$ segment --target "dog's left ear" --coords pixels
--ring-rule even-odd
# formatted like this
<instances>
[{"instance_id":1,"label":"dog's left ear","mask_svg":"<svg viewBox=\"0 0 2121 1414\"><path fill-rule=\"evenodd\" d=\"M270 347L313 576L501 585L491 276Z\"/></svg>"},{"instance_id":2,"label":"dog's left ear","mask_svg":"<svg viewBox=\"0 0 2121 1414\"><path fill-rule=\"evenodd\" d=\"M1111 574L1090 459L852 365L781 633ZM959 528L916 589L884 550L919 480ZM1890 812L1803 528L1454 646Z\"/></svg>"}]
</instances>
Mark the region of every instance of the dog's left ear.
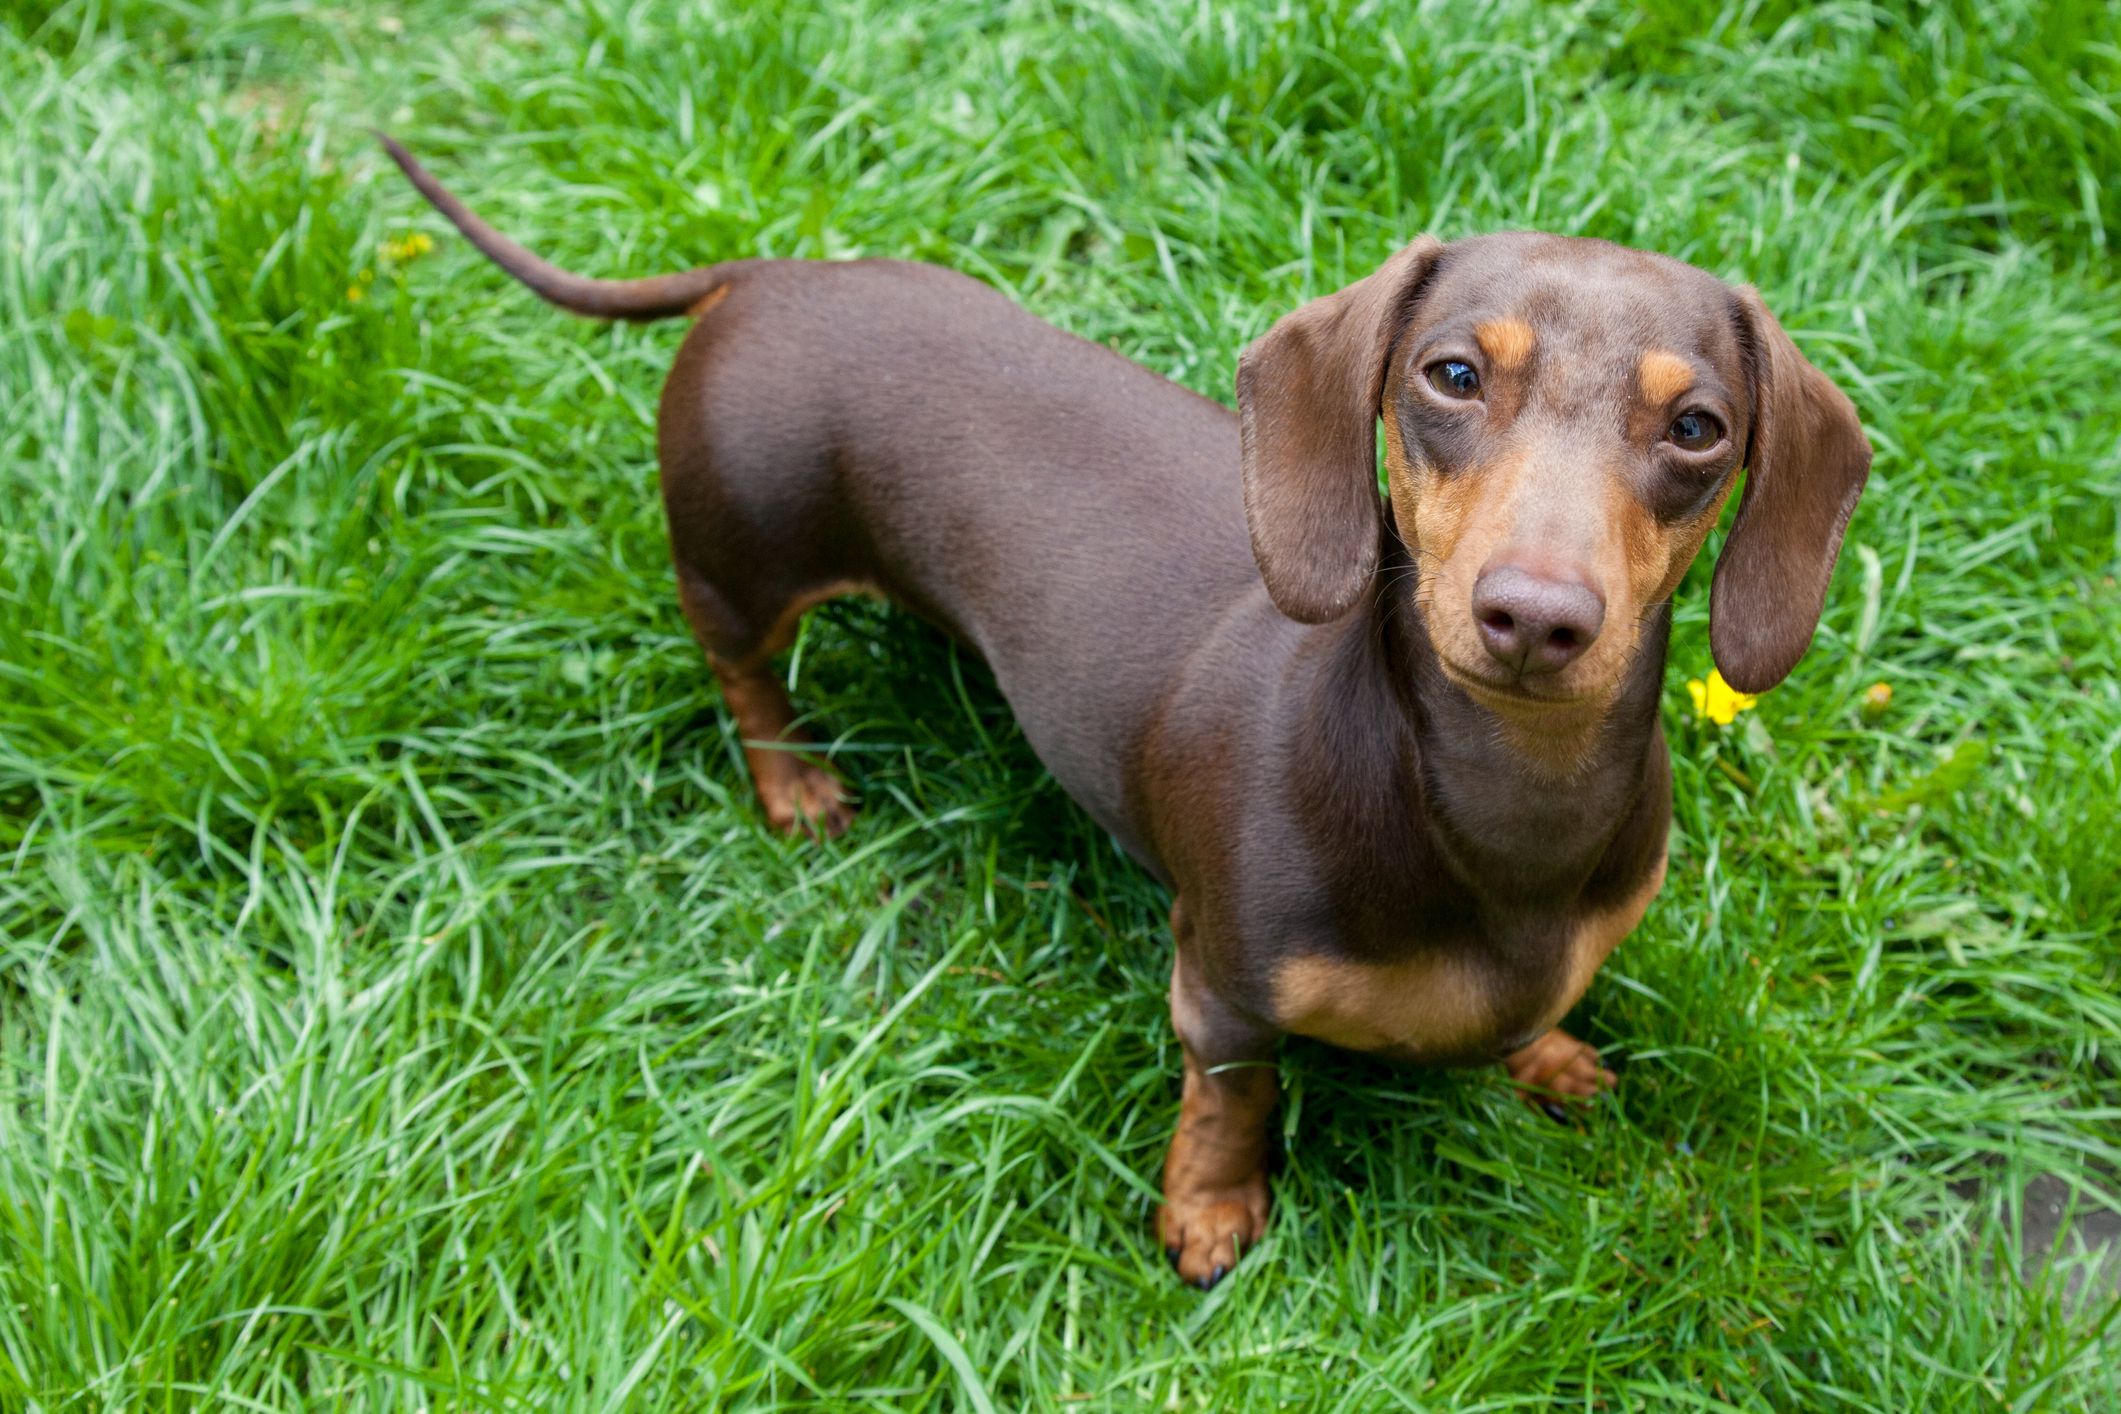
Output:
<instances>
[{"instance_id":1,"label":"dog's left ear","mask_svg":"<svg viewBox=\"0 0 2121 1414\"><path fill-rule=\"evenodd\" d=\"M1241 428L1244 497L1253 550L1272 599L1286 616L1304 623L1323 623L1346 613L1361 595L1378 564L1382 514L1376 474L1376 428L1391 350L1421 287L1444 247L1441 241L1424 235L1388 259L1374 274L1337 293L1312 301L1282 318L1240 356L1236 382Z\"/></svg>"},{"instance_id":2,"label":"dog's left ear","mask_svg":"<svg viewBox=\"0 0 2121 1414\"><path fill-rule=\"evenodd\" d=\"M1763 692L1782 681L1807 649L1817 624L1845 530L1867 478L1873 453L1849 398L1802 356L1751 286L1738 290L1740 328L1751 368L1753 403L1745 485L1735 521L1716 566L1711 593L1711 652L1724 678L1740 692Z\"/></svg>"}]
</instances>

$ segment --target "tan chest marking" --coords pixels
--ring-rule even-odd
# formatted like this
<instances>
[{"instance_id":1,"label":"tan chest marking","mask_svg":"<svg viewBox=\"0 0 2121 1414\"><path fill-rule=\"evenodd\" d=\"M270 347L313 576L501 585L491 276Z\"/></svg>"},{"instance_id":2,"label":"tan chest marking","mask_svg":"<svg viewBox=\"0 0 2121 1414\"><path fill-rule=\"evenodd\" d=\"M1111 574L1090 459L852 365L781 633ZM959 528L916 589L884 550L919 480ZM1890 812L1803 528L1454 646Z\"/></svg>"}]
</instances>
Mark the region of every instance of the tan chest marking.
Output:
<instances>
[{"instance_id":1,"label":"tan chest marking","mask_svg":"<svg viewBox=\"0 0 2121 1414\"><path fill-rule=\"evenodd\" d=\"M1295 957L1278 968L1272 984L1274 1020L1283 1030L1353 1050L1402 1052L1413 1055L1460 1056L1487 1050L1510 1039L1496 1034L1501 1021L1495 988L1476 962L1462 955L1440 953L1401 962L1369 963L1314 956ZM1666 866L1662 858L1640 889L1613 909L1585 916L1577 925L1539 1031L1552 1027L1580 999L1598 968L1640 920L1664 881Z\"/></svg>"},{"instance_id":2,"label":"tan chest marking","mask_svg":"<svg viewBox=\"0 0 2121 1414\"><path fill-rule=\"evenodd\" d=\"M1275 1019L1285 1030L1357 1051L1405 1050L1417 1053L1452 1054L1477 1046L1491 1024L1492 1001L1488 985L1473 965L1460 957L1444 954L1402 962L1369 964L1311 955L1294 958L1279 968L1273 983Z\"/></svg>"}]
</instances>

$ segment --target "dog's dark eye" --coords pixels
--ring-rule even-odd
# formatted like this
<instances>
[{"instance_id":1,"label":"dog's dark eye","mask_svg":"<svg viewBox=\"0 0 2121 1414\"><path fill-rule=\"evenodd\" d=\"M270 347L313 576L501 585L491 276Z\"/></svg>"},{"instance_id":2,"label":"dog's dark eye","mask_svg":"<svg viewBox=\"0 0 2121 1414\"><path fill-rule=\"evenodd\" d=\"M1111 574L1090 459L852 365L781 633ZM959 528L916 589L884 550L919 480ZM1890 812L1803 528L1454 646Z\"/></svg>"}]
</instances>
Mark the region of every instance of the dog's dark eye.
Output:
<instances>
[{"instance_id":1,"label":"dog's dark eye","mask_svg":"<svg viewBox=\"0 0 2121 1414\"><path fill-rule=\"evenodd\" d=\"M1460 399L1471 399L1479 396L1480 380L1476 371L1464 362L1448 360L1429 367L1428 377L1432 386L1445 396Z\"/></svg>"},{"instance_id":2,"label":"dog's dark eye","mask_svg":"<svg viewBox=\"0 0 2121 1414\"><path fill-rule=\"evenodd\" d=\"M1707 450L1722 439L1722 428L1715 418L1703 412L1686 412L1675 419L1667 433L1668 439L1683 449L1693 451Z\"/></svg>"}]
</instances>

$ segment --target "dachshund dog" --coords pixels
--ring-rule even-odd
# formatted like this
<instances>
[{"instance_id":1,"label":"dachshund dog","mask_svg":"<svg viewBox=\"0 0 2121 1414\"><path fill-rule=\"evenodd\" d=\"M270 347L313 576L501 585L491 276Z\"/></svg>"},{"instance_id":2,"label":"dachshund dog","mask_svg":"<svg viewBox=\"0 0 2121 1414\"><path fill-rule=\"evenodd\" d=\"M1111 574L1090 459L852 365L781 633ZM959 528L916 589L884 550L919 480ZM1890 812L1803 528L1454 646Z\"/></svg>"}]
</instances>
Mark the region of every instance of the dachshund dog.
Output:
<instances>
[{"instance_id":1,"label":"dachshund dog","mask_svg":"<svg viewBox=\"0 0 2121 1414\"><path fill-rule=\"evenodd\" d=\"M1757 295L1676 260L1588 239L1521 233L1411 242L1364 280L1288 313L1239 358L1236 413L1044 322L972 279L920 263L741 260L649 279L601 281L564 273L492 230L386 138L411 181L474 245L548 302L591 318L692 320L660 399L657 443L679 601L743 736L765 818L779 830L838 834L854 810L841 781L814 758L770 662L811 606L844 593L881 594L946 630L987 662L1035 752L1083 809L1174 893L1171 1012L1184 1057L1182 1105L1164 1172L1158 1236L1184 1279L1209 1287L1265 1232L1275 1046L1284 1033L1423 1064L1501 1063L1526 1097L1549 1106L1613 1084L1591 1049L1557 1028L1604 959L1641 918L1664 879L1672 777L1657 714L1673 594L1745 471L1741 501L1712 579L1710 645L1723 676L1749 693L1780 682L1808 647L1872 453L1849 399L1802 356Z\"/></svg>"}]
</instances>

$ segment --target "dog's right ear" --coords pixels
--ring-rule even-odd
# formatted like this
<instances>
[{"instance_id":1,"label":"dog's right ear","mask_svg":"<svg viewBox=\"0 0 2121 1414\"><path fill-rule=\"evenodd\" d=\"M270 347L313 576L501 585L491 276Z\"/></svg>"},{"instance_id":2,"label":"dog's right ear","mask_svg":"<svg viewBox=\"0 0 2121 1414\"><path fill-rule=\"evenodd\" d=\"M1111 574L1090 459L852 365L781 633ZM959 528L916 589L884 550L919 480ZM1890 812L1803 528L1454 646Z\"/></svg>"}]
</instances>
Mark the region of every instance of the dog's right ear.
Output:
<instances>
[{"instance_id":1,"label":"dog's right ear","mask_svg":"<svg viewBox=\"0 0 2121 1414\"><path fill-rule=\"evenodd\" d=\"M1378 564L1382 513L1376 473L1376 425L1392 350L1423 284L1445 246L1426 234L1392 256L1374 274L1339 292L1310 302L1284 317L1240 355L1236 384L1240 416L1244 499L1253 550L1271 598L1284 614L1302 623L1323 623L1346 613L1360 597Z\"/></svg>"}]
</instances>

